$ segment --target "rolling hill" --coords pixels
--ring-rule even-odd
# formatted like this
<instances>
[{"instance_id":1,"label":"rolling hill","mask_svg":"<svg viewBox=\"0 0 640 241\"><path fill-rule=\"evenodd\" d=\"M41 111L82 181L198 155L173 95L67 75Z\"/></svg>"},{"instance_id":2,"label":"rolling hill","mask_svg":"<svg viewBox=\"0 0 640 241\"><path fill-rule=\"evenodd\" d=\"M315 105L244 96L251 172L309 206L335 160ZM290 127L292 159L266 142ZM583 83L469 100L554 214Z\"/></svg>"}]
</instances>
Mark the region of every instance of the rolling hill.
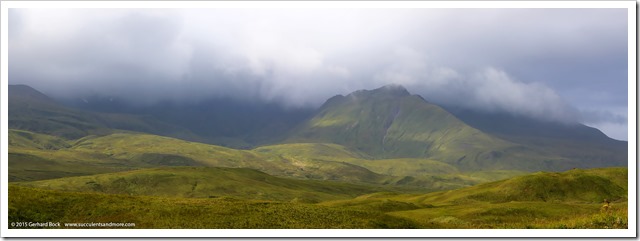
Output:
<instances>
[{"instance_id":1,"label":"rolling hill","mask_svg":"<svg viewBox=\"0 0 640 241\"><path fill-rule=\"evenodd\" d=\"M204 167L162 167L87 176L71 177L38 181L16 183L22 186L74 192L94 192L116 194L175 197L201 198L222 197L231 197L245 199L282 201L315 202L330 200L352 198L363 194L375 192L382 190L380 186L368 186L334 182L327 182L275 177L253 169L239 168Z\"/></svg>"},{"instance_id":2,"label":"rolling hill","mask_svg":"<svg viewBox=\"0 0 640 241\"><path fill-rule=\"evenodd\" d=\"M83 177L65 178L54 180L9 184L9 222L58 220L63 223L86 222L134 222L137 228L515 228L519 229L528 228L628 228L627 199L627 168L606 168L583 170L573 170L561 173L541 172L456 190L423 194L391 192L369 193L353 198L347 196L376 191L363 186L315 181L286 181L253 170L241 169L189 167L172 167ZM310 194L327 201L315 204L301 203L297 196ZM272 198L285 201L263 201L254 192L262 190L276 194ZM172 188L158 184L169 179L179 184ZM219 190L244 183L238 192ZM601 209L603 198L611 200L609 208ZM191 195L177 190L181 189L196 194L202 184L201 194ZM226 195L222 197L212 196L211 192ZM194 187L193 181L203 181ZM239 199L242 195L253 200ZM46 190L42 188L67 190ZM209 195L204 199L200 195Z\"/></svg>"},{"instance_id":3,"label":"rolling hill","mask_svg":"<svg viewBox=\"0 0 640 241\"><path fill-rule=\"evenodd\" d=\"M365 210L386 210L386 214L411 220L424 227L437 228L628 228L627 209L628 203L627 168L601 168L582 170L578 169L560 173L541 172L454 190L417 195L385 192L364 195L353 199L329 201L319 204L332 207L346 207ZM604 198L612 202L611 208L603 211L602 206Z\"/></svg>"},{"instance_id":4,"label":"rolling hill","mask_svg":"<svg viewBox=\"0 0 640 241\"><path fill-rule=\"evenodd\" d=\"M409 177L400 172L395 175L381 174L356 164L363 161L361 154L353 152L340 145L316 143L311 144L288 144L262 147L252 150L240 150L152 135L132 133L119 133L103 136L88 136L74 141L66 141L58 137L17 130L9 130L10 136L19 136L20 138L13 138L9 150L9 181L30 181L98 174L159 167L186 166L252 168L275 176L317 180L327 180L392 186L403 189L430 190L444 190L472 185L494 179L490 178L472 178L463 173L454 173L446 175L425 173L421 176ZM45 143L52 140L62 143L57 150L36 143ZM431 161L435 165L447 165Z\"/></svg>"},{"instance_id":5,"label":"rolling hill","mask_svg":"<svg viewBox=\"0 0 640 241\"><path fill-rule=\"evenodd\" d=\"M274 175L309 179L328 180L337 180L370 183L381 183L394 178L372 172L360 166L342 162L306 158L304 159L289 158L276 154L246 150L239 150L223 147L153 135L132 133L118 133L102 136L87 136L77 140L65 141L59 138L43 134L17 130L10 130L11 136L30 135L32 140L22 138L13 140L9 150L9 170L10 181L22 181L39 180L62 177L87 175L145 168L168 166L184 166L239 167L256 169ZM58 149L47 149L37 144L49 140L61 141L65 147Z\"/></svg>"}]
</instances>

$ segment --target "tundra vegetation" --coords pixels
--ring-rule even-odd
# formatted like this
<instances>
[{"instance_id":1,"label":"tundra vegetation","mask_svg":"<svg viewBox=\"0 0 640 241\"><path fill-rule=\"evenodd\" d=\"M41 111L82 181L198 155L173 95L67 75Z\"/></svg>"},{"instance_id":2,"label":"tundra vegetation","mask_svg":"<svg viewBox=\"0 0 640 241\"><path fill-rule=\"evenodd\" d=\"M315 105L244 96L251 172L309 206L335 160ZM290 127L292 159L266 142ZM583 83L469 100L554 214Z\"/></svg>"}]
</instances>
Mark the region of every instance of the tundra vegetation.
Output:
<instances>
[{"instance_id":1,"label":"tundra vegetation","mask_svg":"<svg viewBox=\"0 0 640 241\"><path fill-rule=\"evenodd\" d=\"M538 144L553 137L540 135L529 138L472 127L445 110L397 86L391 86L331 98L313 115L284 132L283 136L265 138L274 142L254 146L242 141L242 149L208 143L208 139L185 127L144 115L90 112L63 106L31 88L22 86L9 89L9 222L127 222L136 224L135 228L452 228L545 228L628 228L628 170L623 164L627 160L611 153L622 151L619 143L591 134L593 140L581 137L591 129L576 126L577 134L554 139L554 145ZM599 148L587 148L579 143L587 142Z\"/></svg>"}]
</instances>

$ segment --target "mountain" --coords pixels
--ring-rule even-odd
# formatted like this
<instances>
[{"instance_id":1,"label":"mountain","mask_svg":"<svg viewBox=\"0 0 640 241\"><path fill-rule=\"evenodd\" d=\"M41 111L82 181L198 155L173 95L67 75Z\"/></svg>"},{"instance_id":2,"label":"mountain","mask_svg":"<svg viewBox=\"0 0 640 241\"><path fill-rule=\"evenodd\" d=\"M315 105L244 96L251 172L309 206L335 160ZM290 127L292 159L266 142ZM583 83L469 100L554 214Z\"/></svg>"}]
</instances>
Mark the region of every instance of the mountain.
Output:
<instances>
[{"instance_id":1,"label":"mountain","mask_svg":"<svg viewBox=\"0 0 640 241\"><path fill-rule=\"evenodd\" d=\"M628 166L628 142L611 139L599 130L579 123L561 123L541 120L505 113L496 112L492 113L452 107L446 107L447 110L469 125L484 132L508 141L524 145L536 150L555 154L566 158L592 163L592 167L601 166Z\"/></svg>"},{"instance_id":2,"label":"mountain","mask_svg":"<svg viewBox=\"0 0 640 241\"><path fill-rule=\"evenodd\" d=\"M69 139L77 139L89 135L104 135L125 130L163 135L192 140L199 140L200 138L185 128L160 121L152 117L148 116L120 113L103 113L80 110L63 105L27 85L9 85L8 94L9 117L8 118L9 128L29 131L57 136Z\"/></svg>"},{"instance_id":3,"label":"mountain","mask_svg":"<svg viewBox=\"0 0 640 241\"><path fill-rule=\"evenodd\" d=\"M9 89L9 128L57 136L69 140L95 135L102 136L122 132L146 133L248 150L263 145L287 144L274 149L282 155L305 160L313 166L339 163L346 170L367 169L381 174L416 177L420 174L454 174L502 170L506 177L519 171L559 170L611 166L626 166L626 142L611 140L597 130L583 125L568 125L546 123L491 114L476 114L443 108L409 92L401 86L391 85L373 90L356 91L346 96L339 95L329 99L318 110L287 109L270 104L234 101L229 99L212 99L196 103L179 103L165 102L146 107L129 105L118 99L95 97L66 106L27 86L11 85ZM23 142L28 134L15 132L13 143ZM331 177L326 167L318 178ZM355 156L349 157L339 155L345 150ZM341 147L325 148L327 143L337 144ZM323 144L313 146L296 146L302 143ZM298 147L306 150L295 154ZM56 143L43 144L55 148ZM30 153L21 153L21 159ZM489 173L477 173L483 177Z\"/></svg>"},{"instance_id":4,"label":"mountain","mask_svg":"<svg viewBox=\"0 0 640 241\"><path fill-rule=\"evenodd\" d=\"M590 166L590 163L581 163L574 160L532 149L527 146L498 138L470 126L442 108L426 101L418 95L412 95L400 85L389 85L378 89L357 91L346 96L339 95L330 99L318 110L317 114L293 130L286 142L324 142L340 144L368 154L377 159L394 158L423 158L435 160L450 164L463 171L486 170L565 170L574 167Z\"/></svg>"},{"instance_id":5,"label":"mountain","mask_svg":"<svg viewBox=\"0 0 640 241\"><path fill-rule=\"evenodd\" d=\"M137 115L143 115L173 125L182 127L193 133L197 133L200 142L234 148L249 149L262 145L280 142L285 138L284 134L315 112L314 108L286 108L274 103L266 103L248 100L238 100L230 98L212 98L199 101L188 102L166 101L141 106L129 103L116 97L102 96L89 96L87 97L61 100L65 105L82 110L106 113L123 113Z\"/></svg>"},{"instance_id":6,"label":"mountain","mask_svg":"<svg viewBox=\"0 0 640 241\"><path fill-rule=\"evenodd\" d=\"M138 109L106 103L100 108L66 106L27 86L10 86L8 143L9 221L15 223L57 220L66 223L107 222L135 222L137 228L494 228L628 228L628 168L579 169L594 166L626 166L626 146L587 126L549 123L505 115L456 112L429 102L399 86L387 86L373 90L365 90L331 98L318 110L307 114L254 104L238 103L221 100L191 104L168 103L165 111L159 106ZM205 142L217 142L240 146L244 149L212 145ZM611 200L611 205L602 210L602 199ZM167 110L177 110L175 116Z\"/></svg>"}]
</instances>

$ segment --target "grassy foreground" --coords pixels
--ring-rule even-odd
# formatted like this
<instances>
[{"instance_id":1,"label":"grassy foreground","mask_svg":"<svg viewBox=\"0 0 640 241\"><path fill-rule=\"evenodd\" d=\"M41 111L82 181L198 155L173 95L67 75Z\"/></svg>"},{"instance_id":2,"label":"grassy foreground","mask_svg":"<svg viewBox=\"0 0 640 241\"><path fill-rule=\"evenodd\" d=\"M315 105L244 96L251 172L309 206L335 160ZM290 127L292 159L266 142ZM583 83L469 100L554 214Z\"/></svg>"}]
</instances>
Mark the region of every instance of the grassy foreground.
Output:
<instances>
[{"instance_id":1,"label":"grassy foreground","mask_svg":"<svg viewBox=\"0 0 640 241\"><path fill-rule=\"evenodd\" d=\"M562 173L537 173L455 190L423 194L385 192L371 193L352 198L342 198L346 194L340 193L355 187L328 184L320 182L310 185L300 183L290 188L309 193L325 191L325 196L333 193L335 199L314 204L304 203L298 200L280 201L253 200L230 197L192 198L132 195L46 190L46 181L28 183L41 188L24 187L11 183L9 187L9 222L127 222L136 223L136 228L426 228L449 229L522 229L526 228L561 229L628 229L627 168L603 168L586 170L574 170ZM80 178L92 178L96 181L110 176L66 178L51 180L50 185L67 186L77 185ZM260 176L253 185L257 188L268 188L259 182L277 184L277 179L261 179L263 174L257 174L250 170L251 176ZM603 207L602 199L607 199L612 202L608 208ZM269 191L288 193L273 186ZM140 189L142 183L133 185ZM249 171L241 168L240 173ZM157 189L162 196L162 188Z\"/></svg>"},{"instance_id":2,"label":"grassy foreground","mask_svg":"<svg viewBox=\"0 0 640 241\"><path fill-rule=\"evenodd\" d=\"M381 212L354 210L344 208L285 202L257 201L228 198L174 198L88 193L76 193L29 188L9 185L9 222L50 222L71 223L94 222L120 222L135 223L135 228L169 228L176 229L187 228L191 229L210 228L240 229L245 228L347 228L351 229L362 228L417 228L414 223L405 219L387 215Z\"/></svg>"}]
</instances>

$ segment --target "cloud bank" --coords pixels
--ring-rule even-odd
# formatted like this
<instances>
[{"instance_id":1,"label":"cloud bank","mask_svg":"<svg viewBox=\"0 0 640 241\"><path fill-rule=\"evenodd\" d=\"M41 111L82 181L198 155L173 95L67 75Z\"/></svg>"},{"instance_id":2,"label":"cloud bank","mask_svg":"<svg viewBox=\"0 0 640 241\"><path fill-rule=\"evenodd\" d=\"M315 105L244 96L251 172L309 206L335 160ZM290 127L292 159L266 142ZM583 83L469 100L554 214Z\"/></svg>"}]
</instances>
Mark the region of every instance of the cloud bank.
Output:
<instances>
[{"instance_id":1,"label":"cloud bank","mask_svg":"<svg viewBox=\"0 0 640 241\"><path fill-rule=\"evenodd\" d=\"M108 95L143 104L162 100L193 101L219 96L275 102L291 107L314 107L335 94L345 94L360 89L372 89L390 83L399 84L433 102L490 111L502 111L554 121L588 121L592 123L622 123L626 116L607 111L608 107L627 108L627 22L626 9L274 9L9 9L9 84L28 84L59 99L95 95Z\"/></svg>"}]
</instances>

